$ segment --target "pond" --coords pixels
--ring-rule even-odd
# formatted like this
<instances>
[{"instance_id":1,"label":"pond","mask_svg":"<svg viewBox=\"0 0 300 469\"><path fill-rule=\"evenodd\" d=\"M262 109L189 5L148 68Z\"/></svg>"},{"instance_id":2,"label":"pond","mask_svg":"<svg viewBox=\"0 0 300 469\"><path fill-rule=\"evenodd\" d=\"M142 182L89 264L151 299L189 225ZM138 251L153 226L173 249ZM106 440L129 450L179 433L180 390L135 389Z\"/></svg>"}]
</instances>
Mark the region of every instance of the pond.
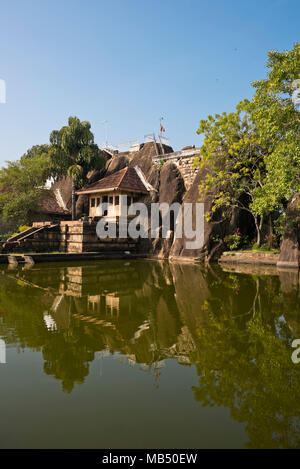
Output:
<instances>
[{"instance_id":1,"label":"pond","mask_svg":"<svg viewBox=\"0 0 300 469\"><path fill-rule=\"evenodd\" d=\"M137 260L133 261L103 261L80 264L48 264L11 268L4 266L0 267L0 338L6 347L5 363L0 363L0 448L300 448L300 365L292 360L292 341L300 336L300 292L298 271L277 271L272 268L239 268L175 263Z\"/></svg>"}]
</instances>

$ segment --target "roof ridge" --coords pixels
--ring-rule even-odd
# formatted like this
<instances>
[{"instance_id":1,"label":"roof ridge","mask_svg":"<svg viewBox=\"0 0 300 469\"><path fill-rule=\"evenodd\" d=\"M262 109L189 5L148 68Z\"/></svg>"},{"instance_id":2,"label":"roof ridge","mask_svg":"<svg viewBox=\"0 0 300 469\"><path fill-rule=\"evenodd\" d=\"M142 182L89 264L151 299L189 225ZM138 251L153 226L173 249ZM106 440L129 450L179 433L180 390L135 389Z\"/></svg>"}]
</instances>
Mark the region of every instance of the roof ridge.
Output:
<instances>
[{"instance_id":1,"label":"roof ridge","mask_svg":"<svg viewBox=\"0 0 300 469\"><path fill-rule=\"evenodd\" d=\"M125 170L124 171L122 175L121 174L121 179L119 180L118 187L120 186L129 168L129 166L126 167L119 171Z\"/></svg>"},{"instance_id":2,"label":"roof ridge","mask_svg":"<svg viewBox=\"0 0 300 469\"><path fill-rule=\"evenodd\" d=\"M88 191L96 192L98 188L101 192L104 189L112 190L121 189L136 190L147 193L147 188L136 171L134 167L127 166L91 184L86 185L85 187L75 192L80 193L85 193Z\"/></svg>"}]
</instances>

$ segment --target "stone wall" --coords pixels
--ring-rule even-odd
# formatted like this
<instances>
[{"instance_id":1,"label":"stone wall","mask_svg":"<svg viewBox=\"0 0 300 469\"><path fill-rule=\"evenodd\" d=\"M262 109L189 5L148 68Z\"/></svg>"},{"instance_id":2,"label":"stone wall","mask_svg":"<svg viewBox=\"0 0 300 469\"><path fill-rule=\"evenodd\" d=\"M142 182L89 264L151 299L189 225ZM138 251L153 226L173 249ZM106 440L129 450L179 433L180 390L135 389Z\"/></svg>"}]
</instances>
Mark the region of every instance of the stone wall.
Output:
<instances>
[{"instance_id":1,"label":"stone wall","mask_svg":"<svg viewBox=\"0 0 300 469\"><path fill-rule=\"evenodd\" d=\"M5 243L1 249L2 253L36 253L53 252L76 253L84 253L93 252L97 253L110 252L123 252L125 251L136 252L138 245L138 240L119 238L108 238L100 240L97 236L96 229L97 221L93 220L87 221L76 220L78 221L70 221L62 222L54 226L47 223L34 223L34 228L45 227L36 233L29 234L26 238L19 241Z\"/></svg>"},{"instance_id":2,"label":"stone wall","mask_svg":"<svg viewBox=\"0 0 300 469\"><path fill-rule=\"evenodd\" d=\"M44 226L46 228L38 232L33 233L24 239L2 244L2 253L7 253L12 252L16 253L33 252L45 253L43 252L58 252L60 248L60 229L59 224L55 225L50 225L49 222L39 223L37 222L32 225L37 228Z\"/></svg>"},{"instance_id":3,"label":"stone wall","mask_svg":"<svg viewBox=\"0 0 300 469\"><path fill-rule=\"evenodd\" d=\"M124 250L132 251L136 249L137 241L135 240L120 238L110 238L98 240L96 229L97 221L92 220L90 221L84 221L62 222L60 225L60 252L79 253L83 252L126 251Z\"/></svg>"},{"instance_id":4,"label":"stone wall","mask_svg":"<svg viewBox=\"0 0 300 469\"><path fill-rule=\"evenodd\" d=\"M185 185L186 190L188 191L192 185L197 174L199 169L194 167L194 161L195 157L199 156L199 148L193 148L184 149L180 151L176 152L170 153L153 158L153 162L156 167L161 167L167 162L171 162L175 164L178 168L183 178Z\"/></svg>"}]
</instances>

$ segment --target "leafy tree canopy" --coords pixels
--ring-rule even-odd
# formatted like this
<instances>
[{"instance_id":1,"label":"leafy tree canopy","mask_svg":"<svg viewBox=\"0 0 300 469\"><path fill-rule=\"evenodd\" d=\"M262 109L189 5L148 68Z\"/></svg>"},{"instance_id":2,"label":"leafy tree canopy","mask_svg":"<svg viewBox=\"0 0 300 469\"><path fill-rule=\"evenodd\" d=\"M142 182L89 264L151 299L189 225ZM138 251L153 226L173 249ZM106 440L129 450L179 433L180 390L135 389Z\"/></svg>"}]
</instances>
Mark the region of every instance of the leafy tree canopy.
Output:
<instances>
[{"instance_id":1,"label":"leafy tree canopy","mask_svg":"<svg viewBox=\"0 0 300 469\"><path fill-rule=\"evenodd\" d=\"M12 162L8 162L6 167L0 169L0 215L3 220L15 219L18 226L30 222L30 212L37 209L37 204L46 193L45 184L50 175L50 159L45 151L47 146L34 146L18 161Z\"/></svg>"},{"instance_id":2,"label":"leafy tree canopy","mask_svg":"<svg viewBox=\"0 0 300 469\"><path fill-rule=\"evenodd\" d=\"M201 121L197 133L205 135L200 156L196 164L208 167L209 171L200 187L200 194L203 195L213 191L212 213L221 207L225 217L227 208L238 207L253 214L258 236L258 244L260 244L260 233L264 217L276 210L281 210L293 194L300 190L300 113L293 98L300 71L300 42L290 51L281 53L273 51L269 53L267 65L268 69L267 79L252 83L256 91L251 101L245 100L239 103L234 112L218 114Z\"/></svg>"},{"instance_id":3,"label":"leafy tree canopy","mask_svg":"<svg viewBox=\"0 0 300 469\"><path fill-rule=\"evenodd\" d=\"M91 130L91 124L86 121L80 121L78 117L69 117L67 126L63 126L60 130L53 130L50 136L50 147L49 152L51 163L52 176L57 179L63 176L68 176L73 180L72 214L73 220L75 217L75 189L83 186L87 181L87 175L90 170L100 169L104 165L104 161L99 155L99 148L94 142L94 136Z\"/></svg>"}]
</instances>

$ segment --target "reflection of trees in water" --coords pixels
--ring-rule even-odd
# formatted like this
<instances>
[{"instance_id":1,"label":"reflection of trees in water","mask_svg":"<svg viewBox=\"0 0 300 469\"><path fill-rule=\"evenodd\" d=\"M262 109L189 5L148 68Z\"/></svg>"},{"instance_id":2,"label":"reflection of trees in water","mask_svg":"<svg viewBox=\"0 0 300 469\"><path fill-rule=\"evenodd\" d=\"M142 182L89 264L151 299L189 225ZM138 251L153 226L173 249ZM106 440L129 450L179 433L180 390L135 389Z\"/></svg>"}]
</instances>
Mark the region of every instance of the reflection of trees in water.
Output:
<instances>
[{"instance_id":1,"label":"reflection of trees in water","mask_svg":"<svg viewBox=\"0 0 300 469\"><path fill-rule=\"evenodd\" d=\"M128 357L131 364L139 363L147 369L154 364L156 380L161 372L155 365L165 358L175 358L182 364L195 364L199 378L199 386L193 388L195 399L205 405L228 406L234 419L245 424L251 447L295 447L300 444L299 411L297 400L299 393L300 367L291 362L291 340L300 329L299 274L282 272L278 275L262 276L259 271L254 275L223 271L218 266L206 268L194 265L138 262L127 268L121 263L115 263L102 272L94 265L46 270L47 281L40 284L44 290L22 283L22 279L38 285L39 277L43 278L43 269L21 272L17 283L3 274L0 288L0 311L4 312L0 332L11 343L16 342L22 347L41 349L45 360L44 371L61 381L65 392L71 392L75 384L84 382L96 352L106 350ZM42 314L50 314L57 327L48 331Z\"/></svg>"},{"instance_id":2,"label":"reflection of trees in water","mask_svg":"<svg viewBox=\"0 0 300 469\"><path fill-rule=\"evenodd\" d=\"M260 318L250 320L244 329L240 329L233 321L223 322L218 321L212 316L210 323L206 329L199 329L198 333L199 339L198 343L197 370L199 378L199 386L194 388L195 399L206 406L211 405L224 406L229 408L234 419L240 422L246 423L246 431L250 441L248 446L254 448L299 447L300 441L300 415L299 404L300 382L300 368L295 366L291 360L291 349L287 342L275 336L270 327L264 324Z\"/></svg>"},{"instance_id":3,"label":"reflection of trees in water","mask_svg":"<svg viewBox=\"0 0 300 469\"><path fill-rule=\"evenodd\" d=\"M199 324L197 331L197 354L194 358L199 378L199 386L194 388L195 399L206 406L224 406L230 408L233 419L246 424L246 430L249 440L248 446L255 448L300 447L300 411L298 402L300 390L300 367L295 366L291 360L291 346L292 336L289 324L292 306L294 320L299 321L299 291L293 288L287 293L296 295L293 303L287 302L286 294L280 289L279 277L243 276L232 273L211 284L211 296L205 300L202 307L208 318L205 328Z\"/></svg>"}]
</instances>

